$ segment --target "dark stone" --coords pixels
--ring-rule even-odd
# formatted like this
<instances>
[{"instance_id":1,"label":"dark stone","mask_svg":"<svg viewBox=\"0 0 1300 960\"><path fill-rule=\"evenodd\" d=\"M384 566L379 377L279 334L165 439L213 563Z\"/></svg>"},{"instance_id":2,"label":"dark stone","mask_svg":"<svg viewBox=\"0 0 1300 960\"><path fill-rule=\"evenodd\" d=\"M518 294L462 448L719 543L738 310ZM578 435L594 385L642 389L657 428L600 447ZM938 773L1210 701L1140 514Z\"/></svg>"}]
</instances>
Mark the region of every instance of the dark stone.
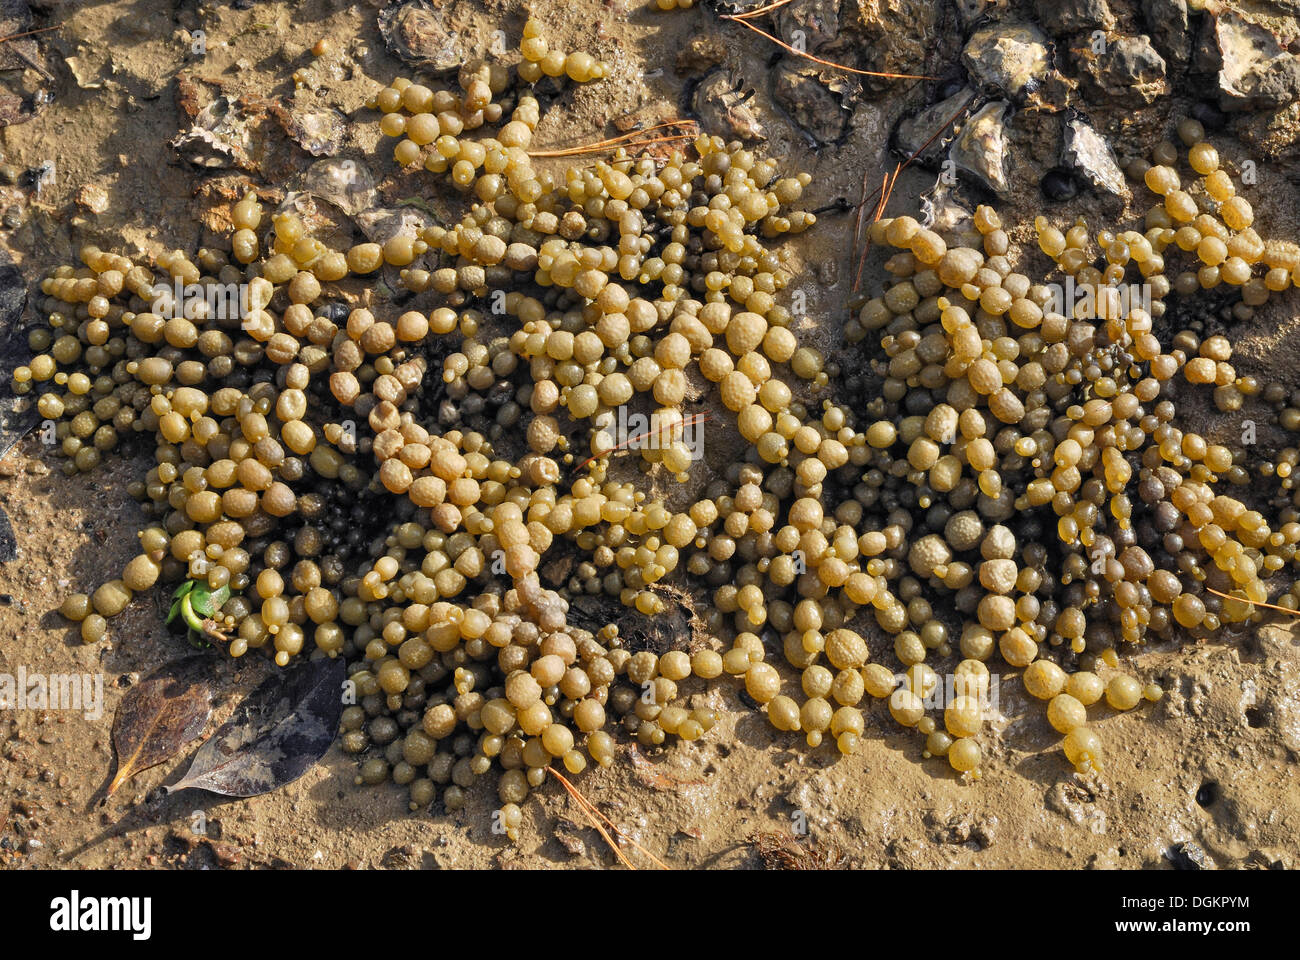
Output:
<instances>
[{"instance_id":1,"label":"dark stone","mask_svg":"<svg viewBox=\"0 0 1300 960\"><path fill-rule=\"evenodd\" d=\"M1227 121L1226 115L1215 104L1203 101L1193 105L1190 111L1191 117L1201 123L1207 132L1219 132L1225 128Z\"/></svg>"},{"instance_id":2,"label":"dark stone","mask_svg":"<svg viewBox=\"0 0 1300 960\"><path fill-rule=\"evenodd\" d=\"M1065 201L1071 199L1077 195L1078 189L1076 181L1070 172L1061 168L1054 168L1046 173L1040 182L1040 187L1045 198L1055 202Z\"/></svg>"},{"instance_id":3,"label":"dark stone","mask_svg":"<svg viewBox=\"0 0 1300 960\"><path fill-rule=\"evenodd\" d=\"M961 90L966 84L966 78L964 74L951 76L942 82L938 87L936 91L937 100L944 100L952 96Z\"/></svg>"},{"instance_id":4,"label":"dark stone","mask_svg":"<svg viewBox=\"0 0 1300 960\"><path fill-rule=\"evenodd\" d=\"M1186 0L1143 0L1141 10L1156 49L1173 68L1181 68L1191 60L1193 39L1189 24L1189 16Z\"/></svg>"}]
</instances>

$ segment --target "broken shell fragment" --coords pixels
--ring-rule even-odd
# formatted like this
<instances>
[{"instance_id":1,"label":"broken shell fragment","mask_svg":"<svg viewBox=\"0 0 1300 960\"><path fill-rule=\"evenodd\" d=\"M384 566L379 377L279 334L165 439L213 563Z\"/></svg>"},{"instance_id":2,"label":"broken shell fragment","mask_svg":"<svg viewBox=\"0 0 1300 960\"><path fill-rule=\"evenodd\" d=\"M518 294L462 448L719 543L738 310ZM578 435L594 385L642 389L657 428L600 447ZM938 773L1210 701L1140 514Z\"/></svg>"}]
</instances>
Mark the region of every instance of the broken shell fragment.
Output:
<instances>
[{"instance_id":1,"label":"broken shell fragment","mask_svg":"<svg viewBox=\"0 0 1300 960\"><path fill-rule=\"evenodd\" d=\"M346 213L332 203L308 191L289 191L276 210L274 215L293 214L306 227L314 238L334 249L345 249L353 243L355 233ZM271 248L274 237L274 217L266 218L269 229L266 234L267 247Z\"/></svg>"},{"instance_id":2,"label":"broken shell fragment","mask_svg":"<svg viewBox=\"0 0 1300 960\"><path fill-rule=\"evenodd\" d=\"M1046 36L1037 27L1011 24L995 24L973 32L962 54L962 58L974 81L982 87L1012 99L1020 99L1031 93L1045 81L1051 71Z\"/></svg>"},{"instance_id":3,"label":"broken shell fragment","mask_svg":"<svg viewBox=\"0 0 1300 960\"><path fill-rule=\"evenodd\" d=\"M1130 194L1122 171L1108 142L1093 126L1081 117L1073 117L1065 122L1060 166L1075 171L1095 187L1123 198L1128 198Z\"/></svg>"},{"instance_id":4,"label":"broken shell fragment","mask_svg":"<svg viewBox=\"0 0 1300 960\"><path fill-rule=\"evenodd\" d=\"M896 148L905 156L910 157L914 155L927 166L938 166L946 155L948 145L961 125L962 117L952 118L974 101L975 91L970 87L963 87L954 94L901 121L896 129L895 142ZM936 137L935 133L943 128L949 121L953 122ZM933 137L933 141L924 146Z\"/></svg>"},{"instance_id":5,"label":"broken shell fragment","mask_svg":"<svg viewBox=\"0 0 1300 960\"><path fill-rule=\"evenodd\" d=\"M290 111L282 122L286 132L292 140L313 156L333 156L341 149L347 130L347 119L340 111L331 108L317 111Z\"/></svg>"},{"instance_id":6,"label":"broken shell fragment","mask_svg":"<svg viewBox=\"0 0 1300 960\"><path fill-rule=\"evenodd\" d=\"M700 117L704 129L724 131L729 137L749 142L765 140L766 136L764 129L748 102L754 91L745 87L743 80L719 68L712 71L701 80L694 93L692 104L694 112Z\"/></svg>"},{"instance_id":7,"label":"broken shell fragment","mask_svg":"<svg viewBox=\"0 0 1300 960\"><path fill-rule=\"evenodd\" d=\"M1005 129L1005 120L1011 105L1006 101L995 101L987 104L965 123L950 148L949 157L958 171L972 177L983 187L1001 196L1011 193L1007 170L1008 141Z\"/></svg>"},{"instance_id":8,"label":"broken shell fragment","mask_svg":"<svg viewBox=\"0 0 1300 960\"><path fill-rule=\"evenodd\" d=\"M973 211L957 193L957 187L942 176L937 179L933 188L920 196L923 226L955 241L967 245L979 241L980 235L973 224Z\"/></svg>"},{"instance_id":9,"label":"broken shell fragment","mask_svg":"<svg viewBox=\"0 0 1300 960\"><path fill-rule=\"evenodd\" d=\"M389 52L401 60L437 71L449 70L459 67L468 57L457 33L448 29L446 15L434 9L424 0L407 0L388 5L378 16L378 27Z\"/></svg>"},{"instance_id":10,"label":"broken shell fragment","mask_svg":"<svg viewBox=\"0 0 1300 960\"><path fill-rule=\"evenodd\" d=\"M1220 106L1227 110L1273 109L1294 102L1300 95L1300 59L1287 51L1273 34L1261 26L1251 23L1235 12L1225 10L1215 15L1214 40L1221 57L1219 76Z\"/></svg>"},{"instance_id":11,"label":"broken shell fragment","mask_svg":"<svg viewBox=\"0 0 1300 960\"><path fill-rule=\"evenodd\" d=\"M355 216L361 212L374 206L376 198L375 184L373 175L364 163L350 158L341 159L329 158L314 163L305 173L303 179L303 189L337 207L349 216Z\"/></svg>"},{"instance_id":12,"label":"broken shell fragment","mask_svg":"<svg viewBox=\"0 0 1300 960\"><path fill-rule=\"evenodd\" d=\"M251 170L254 166L251 154L253 141L248 120L228 97L218 97L200 111L189 130L181 133L169 143L183 159L197 166L212 168L238 167Z\"/></svg>"}]
</instances>

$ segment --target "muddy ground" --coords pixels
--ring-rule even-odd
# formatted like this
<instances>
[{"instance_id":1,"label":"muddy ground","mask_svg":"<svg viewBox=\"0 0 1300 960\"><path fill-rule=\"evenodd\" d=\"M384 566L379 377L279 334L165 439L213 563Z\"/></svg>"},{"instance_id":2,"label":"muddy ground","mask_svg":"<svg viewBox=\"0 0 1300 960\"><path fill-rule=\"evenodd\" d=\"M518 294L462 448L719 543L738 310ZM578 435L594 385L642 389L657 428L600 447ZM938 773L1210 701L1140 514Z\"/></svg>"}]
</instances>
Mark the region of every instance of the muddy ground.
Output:
<instances>
[{"instance_id":1,"label":"muddy ground","mask_svg":"<svg viewBox=\"0 0 1300 960\"><path fill-rule=\"evenodd\" d=\"M1107 753L1103 775L1080 777L1063 761L1057 736L1011 674L1003 677L999 710L981 736L986 758L979 781L961 777L941 761L922 761L920 740L871 702L861 752L849 758L779 735L726 684L693 696L721 709L719 723L705 738L648 756L628 747L614 768L584 773L578 784L625 832L672 867L753 867L762 862L751 840L764 831L788 834L805 819L812 839L863 867L1171 868L1171 848L1186 843L1204 850L1206 867L1293 867L1300 852L1300 793L1294 786L1300 743L1300 641L1280 619L1213 642L1152 645L1127 658L1127 669L1168 694L1125 715L1092 707ZM124 490L145 460L115 460L90 476L66 478L33 434L0 462L0 503L13 522L20 557L0 567L0 672L103 672L107 707L101 717L46 711L0 712L0 867L594 867L617 862L578 808L554 783L530 798L518 843L491 833L495 786L480 781L462 811L409 813L401 787L353 788L354 761L334 747L318 767L278 793L239 802L198 794L147 802L154 788L179 778L185 761L172 761L136 777L105 805L100 800L115 763L110 737L112 711L133 681L189 649L162 629L158 598L139 596L98 646L88 646L54 611L65 595L113 578L132 554L142 513ZM367 161L382 178L395 175L390 160L369 158L378 137L376 117L362 105L379 84L411 71L387 54L375 28L376 3L185 3L119 0L46 3L33 26L61 25L40 38L51 80L11 71L5 77L51 90L54 101L30 121L0 129L2 160L22 172L54 161L53 177L38 192L27 177L0 186L0 211L17 209L0 242L30 282L88 242L135 256L212 242L199 220L220 191L204 190L204 181L248 173L196 169L167 144L188 122L177 95L187 78L232 97L247 93L313 109L334 106L350 119L341 154ZM874 185L900 159L887 150L887 132L901 115L935 101L936 81L879 83L850 94L843 116L792 115L774 102L777 51L771 43L703 8L659 14L640 1L534 3L553 46L590 49L615 65L612 78L565 94L549 107L535 143L567 146L611 136L615 119L636 112L681 114L711 57L719 56L765 129L767 152L813 174L809 207L859 201L865 176ZM809 267L799 282L809 302L802 336L836 345L850 292L852 213L830 210L792 248ZM963 32L948 4L857 4L890 31L871 65L952 78ZM1028 223L1044 204L1037 182L1059 147L1059 114L1026 109L1011 126L1018 151L1014 195L998 204L1016 242L1029 242ZM1296 297L1275 302L1235 332L1242 371L1297 385ZM1086 104L1125 160L1192 106L1196 92L1180 86L1139 110L1104 102ZM1253 200L1266 236L1297 236L1294 163L1264 164ZM517 1L449 4L459 35L484 51L499 26L513 54L524 13ZM271 669L251 659L215 664L224 713ZM1086 191L1049 211L1057 221L1132 217L1134 209ZM259 187L279 186L314 159L285 141L276 160L250 175ZM913 212L935 175L912 168L899 178L889 212ZM817 145L793 120L843 130L837 142ZM1230 129L1214 138L1222 154L1239 159L1252 155ZM1211 434L1236 428L1201 411L1198 426ZM883 636L875 635L872 654L892 663ZM308 49L322 38L334 49L317 60ZM408 193L418 185L397 179L387 188ZM723 448L708 459L724 465L731 455Z\"/></svg>"}]
</instances>

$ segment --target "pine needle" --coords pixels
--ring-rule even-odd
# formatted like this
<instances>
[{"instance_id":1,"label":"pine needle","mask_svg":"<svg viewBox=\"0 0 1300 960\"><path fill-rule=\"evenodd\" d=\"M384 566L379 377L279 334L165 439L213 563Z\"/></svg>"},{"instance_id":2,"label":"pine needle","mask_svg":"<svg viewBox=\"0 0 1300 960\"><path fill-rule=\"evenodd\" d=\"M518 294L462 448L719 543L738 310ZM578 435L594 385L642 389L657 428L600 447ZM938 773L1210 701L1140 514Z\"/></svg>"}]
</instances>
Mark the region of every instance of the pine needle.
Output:
<instances>
[{"instance_id":1,"label":"pine needle","mask_svg":"<svg viewBox=\"0 0 1300 960\"><path fill-rule=\"evenodd\" d=\"M891 178L887 178L888 186L884 192L874 218L874 222L878 222L883 215L893 191L896 185L898 177L902 170L902 164L898 163Z\"/></svg>"},{"instance_id":2,"label":"pine needle","mask_svg":"<svg viewBox=\"0 0 1300 960\"><path fill-rule=\"evenodd\" d=\"M592 813L588 803L569 782L548 765L545 769L558 779L617 857L626 867L632 870L637 869L622 852Z\"/></svg>"},{"instance_id":3,"label":"pine needle","mask_svg":"<svg viewBox=\"0 0 1300 960\"><path fill-rule=\"evenodd\" d=\"M860 75L894 79L932 80L937 78L926 75L918 75L898 74L864 70L826 60L795 48L746 20L733 15L721 15L720 20L736 22L776 44L788 52L832 68Z\"/></svg>"},{"instance_id":4,"label":"pine needle","mask_svg":"<svg viewBox=\"0 0 1300 960\"><path fill-rule=\"evenodd\" d=\"M619 836L627 841L662 870L669 869L657 857L624 832L588 800L564 777L551 766L544 768L558 780L592 822L598 831L622 862L631 869L636 869L622 853L596 818L602 820Z\"/></svg>"},{"instance_id":5,"label":"pine needle","mask_svg":"<svg viewBox=\"0 0 1300 960\"><path fill-rule=\"evenodd\" d=\"M624 147L637 149L660 143L679 142L685 142L694 139L695 134L679 134L645 140L613 145L590 145L559 150L530 152L529 157L546 158L571 157L585 156L593 154L612 151Z\"/></svg>"},{"instance_id":6,"label":"pine needle","mask_svg":"<svg viewBox=\"0 0 1300 960\"><path fill-rule=\"evenodd\" d=\"M792 0L777 0L775 2L763 7L743 13L732 15L730 18L741 21L758 17L770 12L792 2Z\"/></svg>"},{"instance_id":7,"label":"pine needle","mask_svg":"<svg viewBox=\"0 0 1300 960\"><path fill-rule=\"evenodd\" d=\"M697 127L695 121L684 119L676 119L602 140L576 147L542 151L528 151L530 157L564 157L616 148L622 146L635 148L658 142L693 138L697 133L682 133L635 143L635 138L662 129L672 127Z\"/></svg>"},{"instance_id":8,"label":"pine needle","mask_svg":"<svg viewBox=\"0 0 1300 960\"><path fill-rule=\"evenodd\" d=\"M1252 601L1247 598L1237 597L1233 596L1208 587L1203 588L1208 592L1225 599L1230 599L1245 603L1250 605L1262 607L1288 614L1292 616L1300 617L1300 610L1297 610L1259 601Z\"/></svg>"},{"instance_id":9,"label":"pine needle","mask_svg":"<svg viewBox=\"0 0 1300 960\"><path fill-rule=\"evenodd\" d=\"M882 198L877 202L871 223L878 222L881 218L888 198L887 194L892 191L889 174L882 175L882 185L868 197L864 194L867 177L864 173L863 198L858 208L858 214L855 224L854 249L856 250L858 234L862 217L862 213L868 200L874 197ZM871 240L867 236L861 254L857 259L857 269L855 273L852 288L855 292L860 285L862 272L871 248ZM896 166L895 179L901 168Z\"/></svg>"}]
</instances>

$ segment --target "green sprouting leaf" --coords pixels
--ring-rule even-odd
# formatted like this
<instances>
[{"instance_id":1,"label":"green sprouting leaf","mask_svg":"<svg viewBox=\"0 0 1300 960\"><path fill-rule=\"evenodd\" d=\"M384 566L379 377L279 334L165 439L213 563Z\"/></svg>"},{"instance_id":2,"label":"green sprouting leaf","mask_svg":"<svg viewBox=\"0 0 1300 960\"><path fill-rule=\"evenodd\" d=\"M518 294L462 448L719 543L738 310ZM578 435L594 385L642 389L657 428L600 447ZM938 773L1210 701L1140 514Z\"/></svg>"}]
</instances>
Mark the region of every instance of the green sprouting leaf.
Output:
<instances>
[{"instance_id":1,"label":"green sprouting leaf","mask_svg":"<svg viewBox=\"0 0 1300 960\"><path fill-rule=\"evenodd\" d=\"M198 615L204 617L210 617L209 603L211 592L207 585L199 583L188 595L188 601L192 610Z\"/></svg>"},{"instance_id":2,"label":"green sprouting leaf","mask_svg":"<svg viewBox=\"0 0 1300 960\"><path fill-rule=\"evenodd\" d=\"M180 603L181 604L180 611L182 616L191 629L201 633L203 629L202 617L197 614L192 605L192 601L193 593L189 593L181 598Z\"/></svg>"},{"instance_id":3,"label":"green sprouting leaf","mask_svg":"<svg viewBox=\"0 0 1300 960\"><path fill-rule=\"evenodd\" d=\"M171 606L170 610L165 622L169 624L173 623L180 614L182 599L176 599Z\"/></svg>"},{"instance_id":4,"label":"green sprouting leaf","mask_svg":"<svg viewBox=\"0 0 1300 960\"><path fill-rule=\"evenodd\" d=\"M216 590L211 589L206 585L200 582L188 596L192 608L196 613L205 618L212 618L230 597L229 587L224 585Z\"/></svg>"},{"instance_id":5,"label":"green sprouting leaf","mask_svg":"<svg viewBox=\"0 0 1300 960\"><path fill-rule=\"evenodd\" d=\"M196 584L196 581L188 579L183 581L173 594L173 599L178 599L191 591Z\"/></svg>"}]
</instances>

